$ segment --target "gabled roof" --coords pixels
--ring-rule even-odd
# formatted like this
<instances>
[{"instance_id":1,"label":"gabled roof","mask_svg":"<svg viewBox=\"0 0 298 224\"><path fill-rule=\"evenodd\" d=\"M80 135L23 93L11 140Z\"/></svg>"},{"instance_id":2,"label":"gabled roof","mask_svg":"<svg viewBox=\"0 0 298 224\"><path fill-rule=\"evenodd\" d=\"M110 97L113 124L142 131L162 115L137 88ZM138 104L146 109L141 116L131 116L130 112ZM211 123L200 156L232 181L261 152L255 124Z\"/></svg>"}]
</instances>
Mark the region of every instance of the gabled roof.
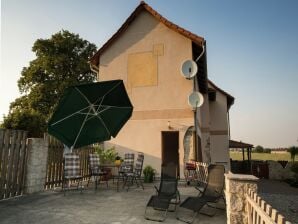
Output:
<instances>
[{"instance_id":1,"label":"gabled roof","mask_svg":"<svg viewBox=\"0 0 298 224\"><path fill-rule=\"evenodd\" d=\"M208 78L208 82L211 86L212 87L216 90L220 92L226 96L227 98L227 102L228 110L234 103L235 98L231 95L226 92L217 86L210 80Z\"/></svg>"},{"instance_id":2,"label":"gabled roof","mask_svg":"<svg viewBox=\"0 0 298 224\"><path fill-rule=\"evenodd\" d=\"M141 1L139 5L132 13L118 30L101 48L91 57L90 62L93 65L98 66L99 64L100 55L116 40L118 39L123 32L125 32L128 27L136 18L144 9L148 12L159 21L169 28L191 40L193 42L199 46L203 45L205 41L204 38L197 35L189 31L188 31L181 27L171 22L165 18L147 4L143 1Z\"/></svg>"}]
</instances>

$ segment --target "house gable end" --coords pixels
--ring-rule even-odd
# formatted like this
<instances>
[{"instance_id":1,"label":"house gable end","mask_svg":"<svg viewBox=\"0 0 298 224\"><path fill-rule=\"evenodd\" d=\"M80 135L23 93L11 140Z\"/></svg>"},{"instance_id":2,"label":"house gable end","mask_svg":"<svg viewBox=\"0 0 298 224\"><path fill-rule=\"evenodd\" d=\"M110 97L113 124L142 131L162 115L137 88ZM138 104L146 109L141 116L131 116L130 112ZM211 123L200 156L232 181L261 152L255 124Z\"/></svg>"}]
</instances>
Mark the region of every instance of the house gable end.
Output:
<instances>
[{"instance_id":1,"label":"house gable end","mask_svg":"<svg viewBox=\"0 0 298 224\"><path fill-rule=\"evenodd\" d=\"M132 13L118 30L101 48L91 57L90 61L91 65L98 66L100 60L100 56L112 43L120 37L122 33L126 31L127 29L131 24L139 15L144 10L151 14L153 17L162 23L169 28L182 35L186 37L199 46L201 46L206 43L205 42L204 38L201 37L186 30L171 22L165 18L147 4L146 3L142 1L139 5Z\"/></svg>"}]
</instances>

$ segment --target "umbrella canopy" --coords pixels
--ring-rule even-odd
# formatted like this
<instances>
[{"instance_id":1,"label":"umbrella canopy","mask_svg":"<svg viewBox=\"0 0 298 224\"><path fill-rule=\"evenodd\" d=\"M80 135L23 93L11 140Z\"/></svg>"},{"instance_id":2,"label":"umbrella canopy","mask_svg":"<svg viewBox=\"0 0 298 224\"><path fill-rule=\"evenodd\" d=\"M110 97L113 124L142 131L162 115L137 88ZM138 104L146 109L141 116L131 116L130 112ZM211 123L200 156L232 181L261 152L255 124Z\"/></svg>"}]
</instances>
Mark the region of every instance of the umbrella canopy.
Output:
<instances>
[{"instance_id":1,"label":"umbrella canopy","mask_svg":"<svg viewBox=\"0 0 298 224\"><path fill-rule=\"evenodd\" d=\"M70 148L76 148L102 141L109 140L111 136L116 137L117 134L130 117L133 111L133 107L129 99L122 80L114 80L110 81L107 81L73 86L66 89L49 122L48 123L48 133L54 136Z\"/></svg>"}]
</instances>

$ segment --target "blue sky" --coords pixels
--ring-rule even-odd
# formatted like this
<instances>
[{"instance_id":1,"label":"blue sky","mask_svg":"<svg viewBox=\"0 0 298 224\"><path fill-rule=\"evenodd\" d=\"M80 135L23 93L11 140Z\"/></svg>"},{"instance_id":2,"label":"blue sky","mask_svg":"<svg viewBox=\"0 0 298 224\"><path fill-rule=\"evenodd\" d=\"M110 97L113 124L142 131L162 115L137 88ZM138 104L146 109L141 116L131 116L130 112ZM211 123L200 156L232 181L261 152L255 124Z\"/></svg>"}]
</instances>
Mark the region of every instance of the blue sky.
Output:
<instances>
[{"instance_id":1,"label":"blue sky","mask_svg":"<svg viewBox=\"0 0 298 224\"><path fill-rule=\"evenodd\" d=\"M298 0L266 0L258 1L214 0L206 1L190 0L186 1L172 0L149 0L145 1L166 18L192 32L204 37L207 41L208 71L209 78L226 91L233 95L236 99L230 111L231 133L233 139L269 147L285 147L298 144ZM54 33L66 29L77 34L100 47L121 25L139 3L137 0L90 0L86 1L80 0L28 0L24 1L8 0L1 0L1 65L0 88L0 116L8 113L9 103L19 96L17 85L21 70L35 57L31 51L34 41L39 38L48 38Z\"/></svg>"}]
</instances>

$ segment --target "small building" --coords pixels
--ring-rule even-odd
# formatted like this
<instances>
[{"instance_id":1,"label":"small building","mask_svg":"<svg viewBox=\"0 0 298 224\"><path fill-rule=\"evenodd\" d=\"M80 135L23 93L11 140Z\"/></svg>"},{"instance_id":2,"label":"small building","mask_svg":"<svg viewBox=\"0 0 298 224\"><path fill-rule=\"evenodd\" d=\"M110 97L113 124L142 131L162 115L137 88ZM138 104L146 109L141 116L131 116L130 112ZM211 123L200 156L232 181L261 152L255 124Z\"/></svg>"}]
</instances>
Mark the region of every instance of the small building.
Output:
<instances>
[{"instance_id":1,"label":"small building","mask_svg":"<svg viewBox=\"0 0 298 224\"><path fill-rule=\"evenodd\" d=\"M122 79L134 107L133 115L120 132L117 137L105 143L108 147L113 144L120 153L130 151L134 152L141 151L145 153L145 164L151 165L159 172L161 165L173 161L180 164L180 176L183 177L184 165L188 160L194 160L224 164L229 170L229 122L228 115L229 109L234 102L234 98L226 92L221 89L208 79L207 72L206 42L204 38L190 32L169 21L145 3L141 2L115 34L97 51L90 61L91 68L98 73L98 81ZM187 80L180 73L182 63L188 59L196 59L203 52L203 56L197 61L198 71L194 80ZM188 95L194 91L198 91L204 96L204 104L199 108L195 109L195 113L188 103ZM196 113L197 125L197 131L195 136L194 119ZM197 145L197 150L194 149L193 142Z\"/></svg>"}]
</instances>

